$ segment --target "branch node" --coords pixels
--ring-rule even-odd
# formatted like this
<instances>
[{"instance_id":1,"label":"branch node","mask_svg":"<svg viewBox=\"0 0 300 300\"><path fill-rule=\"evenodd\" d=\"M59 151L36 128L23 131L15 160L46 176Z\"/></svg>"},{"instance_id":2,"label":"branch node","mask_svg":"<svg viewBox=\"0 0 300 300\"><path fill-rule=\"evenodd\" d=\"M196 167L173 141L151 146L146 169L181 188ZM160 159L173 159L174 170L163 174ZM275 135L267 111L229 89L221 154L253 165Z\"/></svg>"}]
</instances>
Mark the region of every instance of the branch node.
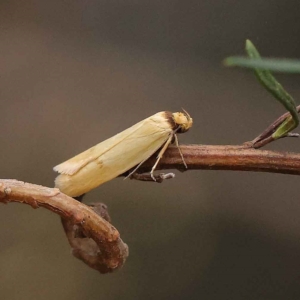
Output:
<instances>
[{"instance_id":1,"label":"branch node","mask_svg":"<svg viewBox=\"0 0 300 300\"><path fill-rule=\"evenodd\" d=\"M171 179L175 177L175 174L173 173L167 173L153 174L151 177L151 174L139 173L134 173L130 176L130 180L131 179L142 181L148 181L152 182L161 183L165 180L167 179ZM153 178L154 176L154 180Z\"/></svg>"}]
</instances>

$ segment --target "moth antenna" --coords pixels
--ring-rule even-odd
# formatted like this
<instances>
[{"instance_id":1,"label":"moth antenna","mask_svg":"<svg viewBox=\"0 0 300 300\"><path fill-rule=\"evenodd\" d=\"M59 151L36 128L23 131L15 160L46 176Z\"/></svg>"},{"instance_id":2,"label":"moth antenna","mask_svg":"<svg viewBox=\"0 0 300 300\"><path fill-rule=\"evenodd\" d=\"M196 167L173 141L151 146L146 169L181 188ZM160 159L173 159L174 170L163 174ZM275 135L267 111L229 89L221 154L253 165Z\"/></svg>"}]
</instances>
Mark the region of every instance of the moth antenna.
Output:
<instances>
[{"instance_id":1,"label":"moth antenna","mask_svg":"<svg viewBox=\"0 0 300 300\"><path fill-rule=\"evenodd\" d=\"M184 112L188 119L189 121L191 118L188 112L183 108L181 108L183 112Z\"/></svg>"}]
</instances>

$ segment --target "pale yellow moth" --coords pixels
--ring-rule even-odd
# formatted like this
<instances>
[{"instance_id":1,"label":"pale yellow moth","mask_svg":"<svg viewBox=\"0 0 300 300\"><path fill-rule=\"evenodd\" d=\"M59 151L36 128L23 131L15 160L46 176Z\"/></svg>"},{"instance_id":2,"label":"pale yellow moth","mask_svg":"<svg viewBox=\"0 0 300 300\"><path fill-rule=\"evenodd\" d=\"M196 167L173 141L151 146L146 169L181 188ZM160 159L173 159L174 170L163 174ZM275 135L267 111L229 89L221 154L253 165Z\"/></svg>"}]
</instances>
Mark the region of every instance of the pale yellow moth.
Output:
<instances>
[{"instance_id":1,"label":"pale yellow moth","mask_svg":"<svg viewBox=\"0 0 300 300\"><path fill-rule=\"evenodd\" d=\"M160 148L161 148L156 161L150 173L152 178L154 179L153 173L157 165L163 154L174 138L178 147L178 141L176 133L184 133L192 126L193 120L186 111L173 113L165 111L155 114L143 120L129 128L64 162L54 167L54 170L60 173L55 180L55 187L59 188L61 192L73 197L79 196L114 178L136 166L137 166L131 174L137 170L139 166ZM187 167L183 158L179 146L178 148L181 156L186 167Z\"/></svg>"}]
</instances>

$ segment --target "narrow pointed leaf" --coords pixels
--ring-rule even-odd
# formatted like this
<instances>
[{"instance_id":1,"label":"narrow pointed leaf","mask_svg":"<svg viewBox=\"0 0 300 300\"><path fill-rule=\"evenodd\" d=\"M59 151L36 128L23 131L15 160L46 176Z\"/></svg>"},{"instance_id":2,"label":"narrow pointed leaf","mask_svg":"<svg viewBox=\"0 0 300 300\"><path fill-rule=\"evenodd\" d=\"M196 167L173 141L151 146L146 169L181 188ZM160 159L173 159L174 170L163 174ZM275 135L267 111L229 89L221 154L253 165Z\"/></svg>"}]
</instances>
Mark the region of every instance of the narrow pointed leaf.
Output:
<instances>
[{"instance_id":1,"label":"narrow pointed leaf","mask_svg":"<svg viewBox=\"0 0 300 300\"><path fill-rule=\"evenodd\" d=\"M299 122L298 114L294 100L284 89L280 83L275 79L269 70L255 68L254 70L255 74L259 81L278 101L290 112L293 119L289 121L283 123L276 131L273 135L274 135L278 138L286 134L298 126ZM255 59L261 59L260 54L250 40L246 40L246 51L249 57Z\"/></svg>"},{"instance_id":2,"label":"narrow pointed leaf","mask_svg":"<svg viewBox=\"0 0 300 300\"><path fill-rule=\"evenodd\" d=\"M287 59L265 58L251 58L240 56L232 56L234 57L229 57L224 60L224 64L227 66L236 66L254 69L263 69L275 72L290 73L300 73L300 60L292 59Z\"/></svg>"}]
</instances>

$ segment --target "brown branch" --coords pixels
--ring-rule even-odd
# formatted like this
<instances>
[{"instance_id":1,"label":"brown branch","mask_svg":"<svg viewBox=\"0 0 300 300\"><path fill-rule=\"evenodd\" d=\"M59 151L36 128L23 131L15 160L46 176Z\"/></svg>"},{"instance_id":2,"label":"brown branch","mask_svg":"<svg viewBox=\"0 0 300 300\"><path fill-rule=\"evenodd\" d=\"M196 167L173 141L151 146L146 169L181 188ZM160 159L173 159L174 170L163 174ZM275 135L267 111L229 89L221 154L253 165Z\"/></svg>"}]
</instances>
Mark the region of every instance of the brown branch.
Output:
<instances>
[{"instance_id":1,"label":"brown branch","mask_svg":"<svg viewBox=\"0 0 300 300\"><path fill-rule=\"evenodd\" d=\"M236 146L222 146L200 145L181 145L180 147L189 170L203 169L210 170L233 170L248 171L265 172L289 174L300 175L300 154L294 153L270 151L253 149L246 145ZM185 168L178 150L176 146L170 146L167 150L157 167L157 170L166 169L177 169L181 171L185 171ZM141 172L148 172L154 164L156 157L152 157L144 163L138 171Z\"/></svg>"},{"instance_id":2,"label":"brown branch","mask_svg":"<svg viewBox=\"0 0 300 300\"><path fill-rule=\"evenodd\" d=\"M101 217L94 210L99 212L99 208L91 208L62 193L57 189L49 188L14 180L2 180L0 182L0 202L4 203L15 202L24 203L36 208L43 207L61 216L63 220L63 224L68 236L69 241L73 249L73 255L82 260L91 267L103 273L111 272L117 269L123 265L128 255L128 247L121 239L118 231L108 222ZM100 214L106 214L104 206L100 207Z\"/></svg>"},{"instance_id":3,"label":"brown branch","mask_svg":"<svg viewBox=\"0 0 300 300\"><path fill-rule=\"evenodd\" d=\"M274 141L272 135L275 131L285 120L291 116L290 113L285 113L277 119L270 125L257 137L253 141L247 142L242 145L226 145L222 146L202 145L181 145L180 147L185 161L189 169L228 170L250 171L278 173L300 175L300 154L284 152L280 152L261 150L256 150ZM158 170L165 169L177 169L184 172L186 169L183 164L183 161L176 146L169 146L156 169ZM149 172L156 160L157 155L153 155L150 159L145 162L138 170L139 173ZM140 174L139 176L134 176L133 179L138 179L146 181L151 181L149 176ZM285 137L298 137L298 134L289 134ZM300 104L296 109L300 113ZM158 178L162 178L161 173ZM157 182L162 182L162 180L157 180Z\"/></svg>"}]
</instances>

